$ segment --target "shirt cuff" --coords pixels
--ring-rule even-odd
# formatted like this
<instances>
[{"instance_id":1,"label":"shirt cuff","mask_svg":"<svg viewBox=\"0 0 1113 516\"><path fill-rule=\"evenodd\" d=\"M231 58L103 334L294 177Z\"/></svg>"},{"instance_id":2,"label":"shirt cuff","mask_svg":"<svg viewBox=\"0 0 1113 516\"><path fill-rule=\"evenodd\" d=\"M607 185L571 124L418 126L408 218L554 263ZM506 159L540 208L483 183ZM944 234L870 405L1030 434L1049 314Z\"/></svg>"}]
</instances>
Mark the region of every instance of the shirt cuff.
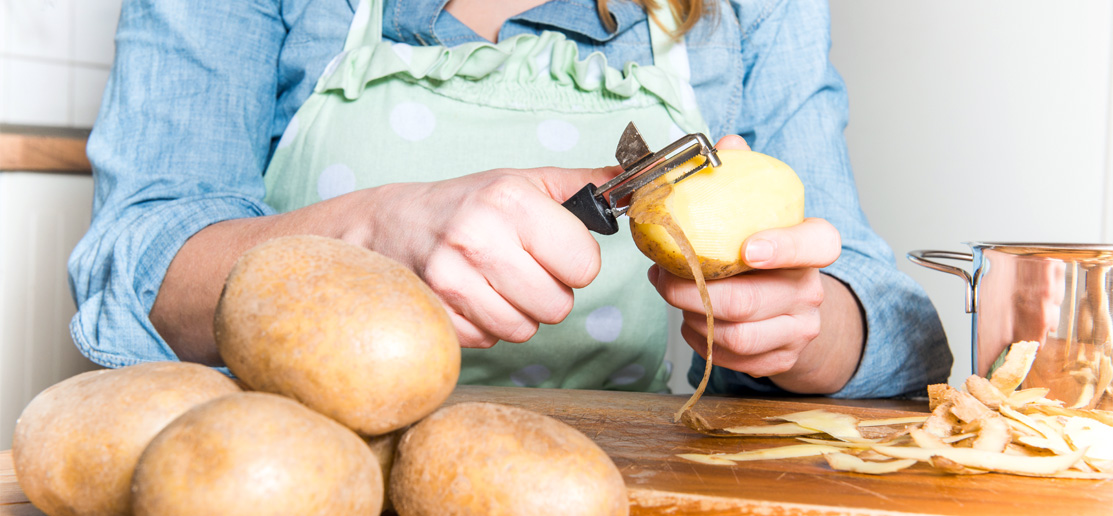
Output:
<instances>
[{"instance_id":1,"label":"shirt cuff","mask_svg":"<svg viewBox=\"0 0 1113 516\"><path fill-rule=\"evenodd\" d=\"M843 388L829 396L840 398L882 398L926 395L926 385L947 382L953 360L941 322L930 300L920 286L894 266L879 266L877 260L851 250L844 250L843 256L822 271L845 283L856 296L864 312L866 340L856 372Z\"/></svg>"},{"instance_id":2,"label":"shirt cuff","mask_svg":"<svg viewBox=\"0 0 1113 516\"><path fill-rule=\"evenodd\" d=\"M91 290L85 299L79 299L78 311L70 323L71 336L79 350L92 361L107 367L122 367L150 361L177 360L177 356L155 329L148 316L170 263L188 238L209 225L226 220L272 214L274 210L260 201L236 196L214 195L167 202L153 209L139 209L115 222L115 228L101 236L101 241L92 247L109 250L107 256L92 253L75 257L70 273L101 286Z\"/></svg>"}]
</instances>

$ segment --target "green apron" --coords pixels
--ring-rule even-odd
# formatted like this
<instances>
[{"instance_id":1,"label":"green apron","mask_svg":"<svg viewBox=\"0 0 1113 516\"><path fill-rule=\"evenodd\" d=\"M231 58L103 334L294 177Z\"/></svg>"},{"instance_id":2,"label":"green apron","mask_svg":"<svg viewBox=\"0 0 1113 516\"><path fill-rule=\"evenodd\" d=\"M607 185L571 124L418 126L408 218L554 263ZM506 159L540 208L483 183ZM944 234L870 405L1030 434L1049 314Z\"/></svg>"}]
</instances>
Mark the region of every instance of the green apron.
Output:
<instances>
[{"instance_id":1,"label":"green apron","mask_svg":"<svg viewBox=\"0 0 1113 516\"><path fill-rule=\"evenodd\" d=\"M282 213L358 189L398 182L433 182L496 168L596 167L616 164L615 145L625 126L633 120L652 149L659 149L686 133L707 132L688 81L687 57L683 42L676 43L650 21L655 65L628 64L621 70L611 67L598 51L580 61L576 44L559 33L523 34L496 44L477 42L452 47L416 46L382 40L382 0L361 0L342 51L328 66L310 96L289 123L265 174L266 202ZM664 391L671 370L664 358L667 342L666 306L644 275L650 263L634 246L624 219L619 234L596 237L602 250L602 270L590 286L576 291L573 312L559 325L543 325L532 339L522 344L500 342L490 349L463 349L461 384Z\"/></svg>"}]
</instances>

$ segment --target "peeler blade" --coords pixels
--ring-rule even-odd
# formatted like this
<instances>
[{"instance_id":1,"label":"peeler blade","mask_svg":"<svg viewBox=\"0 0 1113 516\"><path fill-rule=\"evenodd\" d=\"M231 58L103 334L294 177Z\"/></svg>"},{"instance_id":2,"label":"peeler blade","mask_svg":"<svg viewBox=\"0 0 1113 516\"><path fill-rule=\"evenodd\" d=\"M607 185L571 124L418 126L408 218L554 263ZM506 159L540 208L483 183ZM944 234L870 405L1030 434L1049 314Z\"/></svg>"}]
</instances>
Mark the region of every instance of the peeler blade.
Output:
<instances>
[{"instance_id":1,"label":"peeler blade","mask_svg":"<svg viewBox=\"0 0 1113 516\"><path fill-rule=\"evenodd\" d=\"M624 213L629 207L617 205L635 191L692 159L702 156L704 159L691 170L671 181L675 183L709 166L716 167L721 164L716 151L705 135L699 133L686 135L656 153L650 150L634 123L630 122L626 127L619 141L615 155L624 172L597 188L591 183L565 202L564 206L578 216L589 229L604 234L612 234L618 231L616 217Z\"/></svg>"},{"instance_id":2,"label":"peeler blade","mask_svg":"<svg viewBox=\"0 0 1113 516\"><path fill-rule=\"evenodd\" d=\"M651 151L633 122L629 122L620 138L615 155L619 164L624 171L632 170L638 162L652 155Z\"/></svg>"}]
</instances>

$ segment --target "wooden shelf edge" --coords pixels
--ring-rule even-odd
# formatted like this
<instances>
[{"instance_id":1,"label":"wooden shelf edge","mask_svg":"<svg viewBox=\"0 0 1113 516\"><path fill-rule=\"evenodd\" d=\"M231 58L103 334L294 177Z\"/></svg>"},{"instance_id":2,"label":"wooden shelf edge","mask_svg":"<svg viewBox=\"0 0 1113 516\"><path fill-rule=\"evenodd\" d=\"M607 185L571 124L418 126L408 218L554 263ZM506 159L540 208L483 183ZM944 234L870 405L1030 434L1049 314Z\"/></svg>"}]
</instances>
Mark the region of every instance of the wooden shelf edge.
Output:
<instances>
[{"instance_id":1,"label":"wooden shelf edge","mask_svg":"<svg viewBox=\"0 0 1113 516\"><path fill-rule=\"evenodd\" d=\"M81 174L90 174L92 169L85 152L87 133L83 135L81 131L68 134L57 134L6 131L0 131L0 172L7 171L58 172Z\"/></svg>"}]
</instances>

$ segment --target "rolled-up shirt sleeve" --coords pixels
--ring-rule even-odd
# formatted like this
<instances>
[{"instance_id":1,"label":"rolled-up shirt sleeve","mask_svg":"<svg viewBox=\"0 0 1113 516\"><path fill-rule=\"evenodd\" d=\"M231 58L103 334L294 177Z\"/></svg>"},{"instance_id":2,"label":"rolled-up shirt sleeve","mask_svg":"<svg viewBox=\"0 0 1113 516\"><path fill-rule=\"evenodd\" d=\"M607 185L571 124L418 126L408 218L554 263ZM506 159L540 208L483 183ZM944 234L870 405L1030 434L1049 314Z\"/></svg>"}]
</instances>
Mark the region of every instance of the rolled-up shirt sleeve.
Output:
<instances>
[{"instance_id":1,"label":"rolled-up shirt sleeve","mask_svg":"<svg viewBox=\"0 0 1113 516\"><path fill-rule=\"evenodd\" d=\"M737 6L745 40L742 46L745 74L740 117L736 130L757 151L777 157L793 168L805 184L806 216L828 219L840 232L843 246L840 259L822 271L840 280L855 294L862 308L867 338L856 373L834 397L888 397L920 393L928 384L946 382L953 361L938 315L922 288L897 268L891 248L871 229L859 203L844 136L848 118L848 101L844 83L829 61L829 15L825 1L812 0L769 1L762 9L753 9L753 5ZM715 393L787 394L772 382L715 366L708 391ZM705 360L696 355L688 379L695 383L701 378Z\"/></svg>"},{"instance_id":2,"label":"rolled-up shirt sleeve","mask_svg":"<svg viewBox=\"0 0 1113 516\"><path fill-rule=\"evenodd\" d=\"M71 334L78 348L93 361L113 368L146 361L177 359L147 318L170 263L186 240L204 227L223 220L271 214L272 210L263 203L264 189L262 176L270 144L276 97L276 67L285 32L277 2L228 2L212 0L137 0L124 3L116 37L116 56L100 111L86 149L94 170L94 201L91 227L72 253L68 264L71 286L78 310L71 323Z\"/></svg>"}]
</instances>

